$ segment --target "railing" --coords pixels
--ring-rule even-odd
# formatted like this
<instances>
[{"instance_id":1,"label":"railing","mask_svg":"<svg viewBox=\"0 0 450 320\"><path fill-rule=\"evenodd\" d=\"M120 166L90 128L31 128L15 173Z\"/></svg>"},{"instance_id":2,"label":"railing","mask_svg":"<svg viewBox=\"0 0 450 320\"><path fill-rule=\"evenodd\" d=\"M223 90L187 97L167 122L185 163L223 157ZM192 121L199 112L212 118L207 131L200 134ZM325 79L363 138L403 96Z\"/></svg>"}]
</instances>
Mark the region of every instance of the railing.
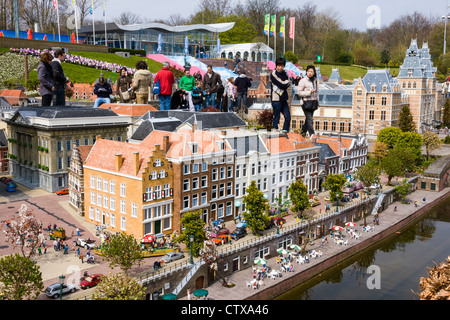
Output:
<instances>
[{"instance_id":1,"label":"railing","mask_svg":"<svg viewBox=\"0 0 450 320\"><path fill-rule=\"evenodd\" d=\"M192 268L187 274L180 282L177 286L172 293L178 295L179 293L189 281L195 274L201 266L205 264L205 262L204 261L200 259L192 265L190 266L194 266Z\"/></svg>"}]
</instances>

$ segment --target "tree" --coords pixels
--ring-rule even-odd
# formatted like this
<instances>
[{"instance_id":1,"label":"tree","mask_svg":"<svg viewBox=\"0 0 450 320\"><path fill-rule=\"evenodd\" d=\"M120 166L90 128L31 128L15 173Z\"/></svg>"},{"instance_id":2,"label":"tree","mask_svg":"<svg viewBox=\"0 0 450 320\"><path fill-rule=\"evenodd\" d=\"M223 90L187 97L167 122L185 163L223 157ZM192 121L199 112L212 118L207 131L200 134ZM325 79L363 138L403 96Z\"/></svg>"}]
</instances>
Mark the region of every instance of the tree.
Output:
<instances>
[{"instance_id":1,"label":"tree","mask_svg":"<svg viewBox=\"0 0 450 320\"><path fill-rule=\"evenodd\" d=\"M386 143L381 141L376 141L374 144L374 148L373 155L376 160L377 160L379 165L381 164L382 159L386 156L388 149L388 147Z\"/></svg>"},{"instance_id":2,"label":"tree","mask_svg":"<svg viewBox=\"0 0 450 320\"><path fill-rule=\"evenodd\" d=\"M117 266L126 274L128 274L128 270L132 268L136 263L140 265L143 259L142 253L141 246L138 242L132 235L128 235L124 233L118 233L114 235L108 240L104 242L101 249L102 253L106 260L110 261L110 267L113 268Z\"/></svg>"},{"instance_id":3,"label":"tree","mask_svg":"<svg viewBox=\"0 0 450 320\"><path fill-rule=\"evenodd\" d=\"M97 285L94 292L91 297L94 300L145 300L145 288L141 285L136 278L131 277L127 274L117 273L117 274L105 276L103 277L101 282Z\"/></svg>"},{"instance_id":4,"label":"tree","mask_svg":"<svg viewBox=\"0 0 450 320\"><path fill-rule=\"evenodd\" d=\"M380 130L377 136L377 141L385 143L389 149L391 149L396 145L398 138L402 133L402 130L398 127L387 127Z\"/></svg>"},{"instance_id":5,"label":"tree","mask_svg":"<svg viewBox=\"0 0 450 320\"><path fill-rule=\"evenodd\" d=\"M36 299L44 287L42 276L39 265L37 265L27 257L23 257L16 253L13 255L8 255L0 258L0 282L3 286L0 286L0 299L13 300L32 299Z\"/></svg>"},{"instance_id":6,"label":"tree","mask_svg":"<svg viewBox=\"0 0 450 320\"><path fill-rule=\"evenodd\" d=\"M418 160L421 156L422 140L421 134L414 132L401 132L403 133L399 135L397 142L395 146L401 148L405 149L409 149L411 151L415 158L414 160Z\"/></svg>"},{"instance_id":7,"label":"tree","mask_svg":"<svg viewBox=\"0 0 450 320\"><path fill-rule=\"evenodd\" d=\"M342 188L343 188L346 182L346 180L343 174L330 174L332 175L328 175L326 180L323 184L323 186L329 190L330 196L330 201L337 201L337 200L342 198L343 196Z\"/></svg>"},{"instance_id":8,"label":"tree","mask_svg":"<svg viewBox=\"0 0 450 320\"><path fill-rule=\"evenodd\" d=\"M271 109L264 109L258 113L257 120L258 125L263 126L266 130L271 131L273 126L273 110Z\"/></svg>"},{"instance_id":9,"label":"tree","mask_svg":"<svg viewBox=\"0 0 450 320\"><path fill-rule=\"evenodd\" d=\"M297 55L296 55L291 51L287 51L286 53L285 51L284 57L293 64L296 64L297 63L299 59L298 59Z\"/></svg>"},{"instance_id":10,"label":"tree","mask_svg":"<svg viewBox=\"0 0 450 320\"><path fill-rule=\"evenodd\" d=\"M18 212L18 216L12 219L10 225L5 232L6 237L6 241L12 241L14 248L19 247L23 257L29 258L35 254L37 248L41 246L45 238L42 228L41 222L37 220L33 214L32 210L25 205L23 203Z\"/></svg>"},{"instance_id":11,"label":"tree","mask_svg":"<svg viewBox=\"0 0 450 320\"><path fill-rule=\"evenodd\" d=\"M400 201L404 204L408 203L407 202L406 199L407 193L408 195L411 191L411 184L407 182L407 181L406 177L399 186L398 184L395 188L394 186L394 191L399 195L400 195L402 200Z\"/></svg>"},{"instance_id":12,"label":"tree","mask_svg":"<svg viewBox=\"0 0 450 320\"><path fill-rule=\"evenodd\" d=\"M372 185L377 182L381 173L381 169L380 169L379 165L370 164L366 164L364 165L359 167L356 172L355 174L355 178L360 181L368 188Z\"/></svg>"},{"instance_id":13,"label":"tree","mask_svg":"<svg viewBox=\"0 0 450 320\"><path fill-rule=\"evenodd\" d=\"M297 180L291 184L287 190L289 194L291 200L292 206L293 211L298 213L299 217L303 216L303 212L307 209L311 207L311 204L309 200L308 191L302 180Z\"/></svg>"},{"instance_id":14,"label":"tree","mask_svg":"<svg viewBox=\"0 0 450 320\"><path fill-rule=\"evenodd\" d=\"M264 198L264 194L260 191L258 189L255 181L253 180L248 188L243 201L245 204L246 210L243 214L243 216L246 221L248 226L254 235L260 235L260 231L262 231L265 229L265 225L268 220L268 216L266 214L269 208L268 200Z\"/></svg>"},{"instance_id":15,"label":"tree","mask_svg":"<svg viewBox=\"0 0 450 320\"><path fill-rule=\"evenodd\" d=\"M382 168L385 173L388 177L388 181L387 185L390 185L392 178L403 175L409 168L411 170L414 166L415 160L415 156L409 149L405 149L398 147L389 150L387 156L383 159L382 164Z\"/></svg>"},{"instance_id":16,"label":"tree","mask_svg":"<svg viewBox=\"0 0 450 320\"><path fill-rule=\"evenodd\" d=\"M194 258L199 256L200 249L202 249L204 242L207 238L206 233L204 229L205 224L201 217L202 213L201 210L197 210L184 213L181 219L181 224L184 228L179 237L177 237L176 242L180 243L184 243L186 248L191 249L190 236L194 236L194 241L192 245L192 254Z\"/></svg>"},{"instance_id":17,"label":"tree","mask_svg":"<svg viewBox=\"0 0 450 320\"><path fill-rule=\"evenodd\" d=\"M429 131L427 131L422 135L423 145L425 147L426 151L427 160L429 159L429 155L431 151L438 149L441 147L441 142L439 136L435 133L433 133Z\"/></svg>"},{"instance_id":18,"label":"tree","mask_svg":"<svg viewBox=\"0 0 450 320\"><path fill-rule=\"evenodd\" d=\"M215 23L235 22L234 26L231 30L224 32L220 33L220 40L221 44L246 43L250 43L257 36L257 32L254 25L253 25L248 17L239 16L235 15L229 15L229 16L218 18Z\"/></svg>"},{"instance_id":19,"label":"tree","mask_svg":"<svg viewBox=\"0 0 450 320\"><path fill-rule=\"evenodd\" d=\"M415 130L415 125L413 119L413 117L410 111L410 109L408 105L403 105L399 117L399 128L404 132L414 132Z\"/></svg>"},{"instance_id":20,"label":"tree","mask_svg":"<svg viewBox=\"0 0 450 320\"><path fill-rule=\"evenodd\" d=\"M429 267L428 276L426 277L421 277L419 282L421 291L420 294L415 293L420 297L421 300L450 300L450 256L446 260L446 261L439 264L435 264L433 268Z\"/></svg>"},{"instance_id":21,"label":"tree","mask_svg":"<svg viewBox=\"0 0 450 320\"><path fill-rule=\"evenodd\" d=\"M137 24L142 23L142 18L137 14L132 12L126 11L128 12L122 12L119 16L119 17L114 20L117 23L123 25Z\"/></svg>"},{"instance_id":22,"label":"tree","mask_svg":"<svg viewBox=\"0 0 450 320\"><path fill-rule=\"evenodd\" d=\"M450 127L450 98L447 98L444 105L443 118L443 126L446 127Z\"/></svg>"}]
</instances>

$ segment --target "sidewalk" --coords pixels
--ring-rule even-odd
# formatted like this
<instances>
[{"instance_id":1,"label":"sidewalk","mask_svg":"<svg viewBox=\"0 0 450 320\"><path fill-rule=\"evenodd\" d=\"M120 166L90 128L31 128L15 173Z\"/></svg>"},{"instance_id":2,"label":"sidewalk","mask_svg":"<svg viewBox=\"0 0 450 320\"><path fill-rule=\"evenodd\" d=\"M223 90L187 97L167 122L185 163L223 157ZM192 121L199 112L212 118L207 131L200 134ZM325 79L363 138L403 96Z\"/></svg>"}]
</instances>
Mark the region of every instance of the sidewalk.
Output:
<instances>
[{"instance_id":1,"label":"sidewalk","mask_svg":"<svg viewBox=\"0 0 450 320\"><path fill-rule=\"evenodd\" d=\"M408 200L412 200L410 204L402 204L399 202L391 205L386 210L379 214L380 224L375 226L373 231L366 232L361 230L362 228L363 220L357 221L356 229L363 234L359 240L351 239L345 231L342 232L345 240L348 240L348 246L334 244L333 240L328 236L328 242L323 244L317 239L313 246L308 246L307 250L321 250L323 253L322 257L315 259L311 259L309 264L297 264L295 261L291 264L295 267L293 272L282 273L282 277L274 280L269 278L264 279L264 288L254 289L247 286L246 281L251 281L253 277L253 272L251 268L236 272L226 279L227 281L235 285L233 288L224 288L221 281L217 281L210 286L206 288L209 292L208 299L215 300L250 300L259 299L256 295L278 285L285 285L287 280L296 276L300 273L311 269L322 264L324 269L330 268L329 260L347 250L368 239L379 235L383 231L391 227L425 207L422 203L423 196L428 200L425 206L430 207L433 202L441 198L450 194L450 188L446 188L440 192L431 192L418 190L408 196ZM280 270L280 266L276 261L276 256L268 259L267 267ZM372 225L372 216L368 216L367 221L368 225ZM419 207L414 207L413 201L420 201ZM397 212L393 212L395 204L398 208ZM182 297L178 300L187 300L187 297ZM269 299L275 298L275 296L271 296Z\"/></svg>"}]
</instances>

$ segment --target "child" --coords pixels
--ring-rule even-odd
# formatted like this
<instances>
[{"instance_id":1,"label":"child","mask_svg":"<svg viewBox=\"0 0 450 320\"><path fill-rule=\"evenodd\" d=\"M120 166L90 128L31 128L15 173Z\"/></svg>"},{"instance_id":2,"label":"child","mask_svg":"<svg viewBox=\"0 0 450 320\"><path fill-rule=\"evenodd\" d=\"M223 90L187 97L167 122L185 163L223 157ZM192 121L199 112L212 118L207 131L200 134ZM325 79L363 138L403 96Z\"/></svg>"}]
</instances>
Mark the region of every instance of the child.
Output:
<instances>
[{"instance_id":1,"label":"child","mask_svg":"<svg viewBox=\"0 0 450 320\"><path fill-rule=\"evenodd\" d=\"M203 94L201 88L198 83L197 81L191 93L192 99L193 105L194 103L195 111L198 112L202 108L203 102Z\"/></svg>"}]
</instances>

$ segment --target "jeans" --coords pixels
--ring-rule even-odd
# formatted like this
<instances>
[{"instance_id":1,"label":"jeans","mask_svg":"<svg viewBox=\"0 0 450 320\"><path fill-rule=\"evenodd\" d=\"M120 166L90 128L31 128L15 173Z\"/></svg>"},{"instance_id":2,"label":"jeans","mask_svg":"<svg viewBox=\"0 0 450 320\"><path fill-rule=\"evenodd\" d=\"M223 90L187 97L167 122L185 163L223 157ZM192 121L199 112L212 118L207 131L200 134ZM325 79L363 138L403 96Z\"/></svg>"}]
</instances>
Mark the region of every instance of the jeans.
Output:
<instances>
[{"instance_id":1,"label":"jeans","mask_svg":"<svg viewBox=\"0 0 450 320\"><path fill-rule=\"evenodd\" d=\"M234 112L235 100L235 99L230 98L230 102L228 110L230 112Z\"/></svg>"},{"instance_id":2,"label":"jeans","mask_svg":"<svg viewBox=\"0 0 450 320\"><path fill-rule=\"evenodd\" d=\"M53 94L45 94L47 95L42 95L42 106L51 106L51 103L53 98Z\"/></svg>"},{"instance_id":3,"label":"jeans","mask_svg":"<svg viewBox=\"0 0 450 320\"><path fill-rule=\"evenodd\" d=\"M170 110L171 96L172 95L164 95L160 94L159 96L158 94L160 105L160 110Z\"/></svg>"},{"instance_id":4,"label":"jeans","mask_svg":"<svg viewBox=\"0 0 450 320\"><path fill-rule=\"evenodd\" d=\"M313 117L314 111L305 111L302 106L302 108L305 116L305 122L303 125L301 130L302 134L306 134L308 132L311 137L315 132L313 126Z\"/></svg>"},{"instance_id":5,"label":"jeans","mask_svg":"<svg viewBox=\"0 0 450 320\"><path fill-rule=\"evenodd\" d=\"M237 100L236 111L238 111L241 109L241 105L243 102L243 109L246 110L247 106L247 92L237 92Z\"/></svg>"},{"instance_id":6,"label":"jeans","mask_svg":"<svg viewBox=\"0 0 450 320\"><path fill-rule=\"evenodd\" d=\"M94 107L94 108L98 108L100 106L105 103L108 104L110 103L110 98L98 98L95 100Z\"/></svg>"},{"instance_id":7,"label":"jeans","mask_svg":"<svg viewBox=\"0 0 450 320\"><path fill-rule=\"evenodd\" d=\"M211 93L205 96L206 100L206 107L212 106L215 107L216 95L216 93Z\"/></svg>"},{"instance_id":8,"label":"jeans","mask_svg":"<svg viewBox=\"0 0 450 320\"><path fill-rule=\"evenodd\" d=\"M55 89L54 92L55 97L54 106L65 106L65 89L63 88L57 88L59 89Z\"/></svg>"},{"instance_id":9,"label":"jeans","mask_svg":"<svg viewBox=\"0 0 450 320\"><path fill-rule=\"evenodd\" d=\"M273 129L279 130L278 129L278 127L280 119L280 113L283 114L284 118L284 122L283 129L284 131L289 132L290 128L291 116L289 107L288 102L284 100L285 101L272 101L273 115Z\"/></svg>"}]
</instances>

